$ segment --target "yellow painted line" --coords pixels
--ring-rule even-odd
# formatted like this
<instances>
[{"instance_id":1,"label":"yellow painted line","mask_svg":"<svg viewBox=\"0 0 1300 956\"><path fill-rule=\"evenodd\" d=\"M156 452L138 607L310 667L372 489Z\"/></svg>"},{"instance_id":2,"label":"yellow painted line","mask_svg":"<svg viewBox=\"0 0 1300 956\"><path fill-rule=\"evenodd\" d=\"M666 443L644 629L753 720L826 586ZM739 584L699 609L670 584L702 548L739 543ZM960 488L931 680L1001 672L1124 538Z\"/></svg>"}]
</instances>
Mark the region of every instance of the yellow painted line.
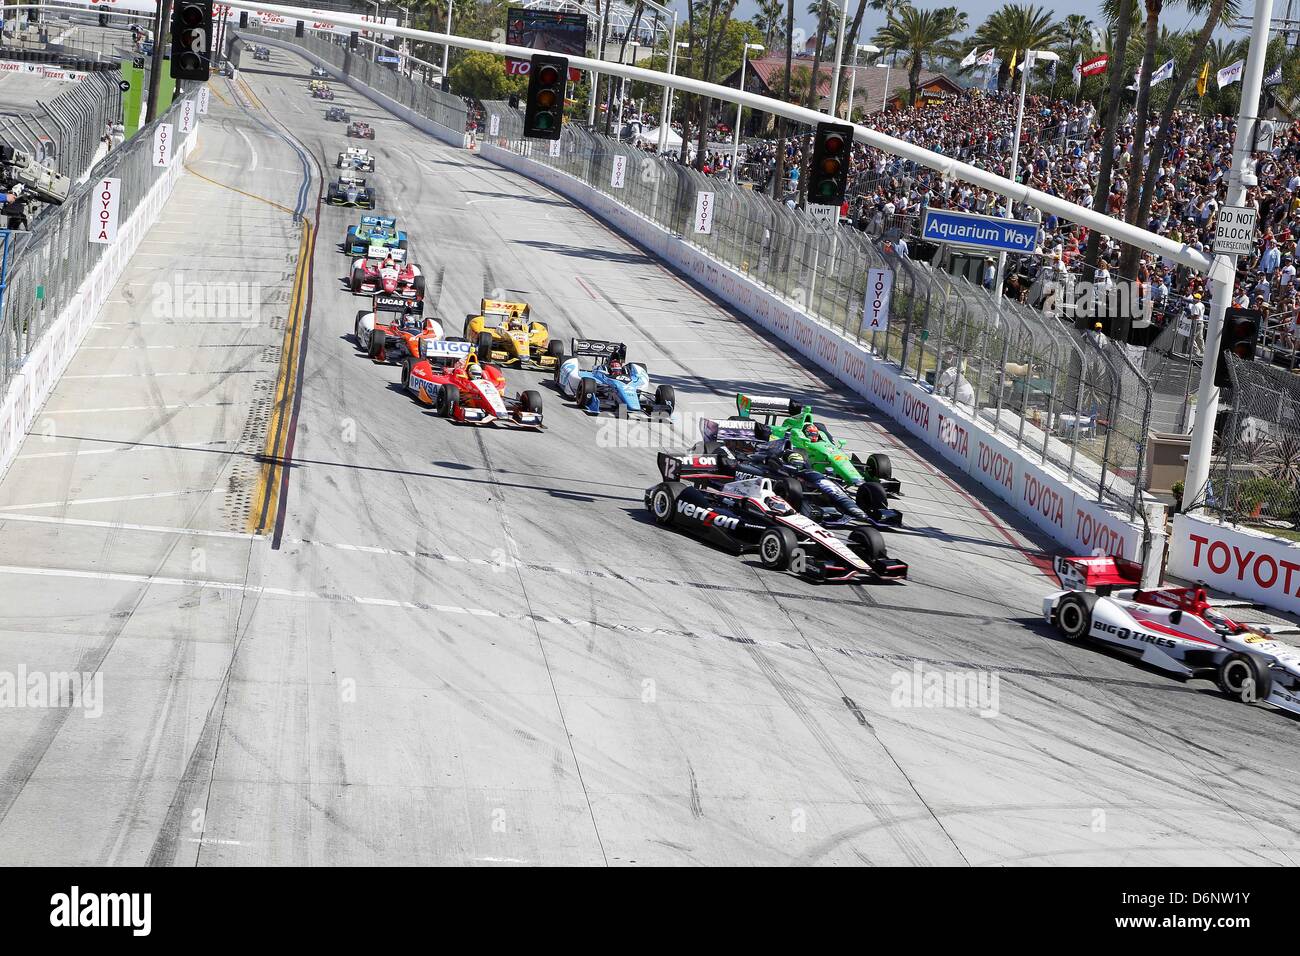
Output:
<instances>
[{"instance_id":1,"label":"yellow painted line","mask_svg":"<svg viewBox=\"0 0 1300 956\"><path fill-rule=\"evenodd\" d=\"M291 216L297 216L294 210L264 197L238 188L227 183L219 181L197 171L187 162L184 168L195 176L209 183L229 190L244 196L264 203L286 213Z\"/></svg>"},{"instance_id":2,"label":"yellow painted line","mask_svg":"<svg viewBox=\"0 0 1300 956\"><path fill-rule=\"evenodd\" d=\"M311 225L303 218L303 229L280 366L277 377L272 412L268 425L259 474L245 531L255 535L266 535L275 529L280 488L290 430L289 420L292 413L296 389L298 361L301 345L302 320L305 312L306 288L313 245Z\"/></svg>"},{"instance_id":3,"label":"yellow painted line","mask_svg":"<svg viewBox=\"0 0 1300 956\"><path fill-rule=\"evenodd\" d=\"M218 87L209 81L208 87L211 91L221 102L227 106L232 106L232 103L223 96Z\"/></svg>"},{"instance_id":4,"label":"yellow painted line","mask_svg":"<svg viewBox=\"0 0 1300 956\"><path fill-rule=\"evenodd\" d=\"M246 81L241 76L238 81L239 85L253 107L259 109L266 109Z\"/></svg>"}]
</instances>

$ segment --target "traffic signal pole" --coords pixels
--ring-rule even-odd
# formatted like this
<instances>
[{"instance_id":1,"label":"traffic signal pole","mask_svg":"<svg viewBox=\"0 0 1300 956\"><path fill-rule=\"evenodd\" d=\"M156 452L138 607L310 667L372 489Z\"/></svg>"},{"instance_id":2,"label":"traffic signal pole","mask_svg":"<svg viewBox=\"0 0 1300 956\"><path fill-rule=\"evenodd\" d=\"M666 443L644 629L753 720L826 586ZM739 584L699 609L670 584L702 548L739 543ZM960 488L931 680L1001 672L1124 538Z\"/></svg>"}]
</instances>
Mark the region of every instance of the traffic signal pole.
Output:
<instances>
[{"instance_id":1,"label":"traffic signal pole","mask_svg":"<svg viewBox=\"0 0 1300 956\"><path fill-rule=\"evenodd\" d=\"M163 38L171 21L171 0L159 0L158 14L154 24L154 34L145 124L153 122L157 118L160 84L164 63L164 44L171 42Z\"/></svg>"},{"instance_id":2,"label":"traffic signal pole","mask_svg":"<svg viewBox=\"0 0 1300 956\"><path fill-rule=\"evenodd\" d=\"M1204 340L1204 352L1196 406L1195 423L1188 458L1183 497L1186 512L1193 513L1204 510L1208 495L1209 473L1220 392L1215 380L1225 316L1234 290L1237 256L1215 255L1209 273L1212 285L1212 299ZM1246 162L1250 157L1261 94L1272 13L1273 0L1255 0L1251 39L1242 80L1242 90L1225 206L1242 206L1245 202L1247 186L1243 179Z\"/></svg>"}]
</instances>

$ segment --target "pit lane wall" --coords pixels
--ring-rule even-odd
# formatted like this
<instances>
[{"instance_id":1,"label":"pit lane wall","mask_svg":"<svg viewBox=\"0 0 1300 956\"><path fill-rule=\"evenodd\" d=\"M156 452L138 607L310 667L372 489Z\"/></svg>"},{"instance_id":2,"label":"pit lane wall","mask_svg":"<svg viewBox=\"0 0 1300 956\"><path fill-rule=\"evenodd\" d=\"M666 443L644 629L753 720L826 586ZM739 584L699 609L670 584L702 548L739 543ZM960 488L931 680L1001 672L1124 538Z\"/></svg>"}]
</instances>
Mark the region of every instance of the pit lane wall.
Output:
<instances>
[{"instance_id":1,"label":"pit lane wall","mask_svg":"<svg viewBox=\"0 0 1300 956\"><path fill-rule=\"evenodd\" d=\"M312 65L326 70L333 76L337 76L353 90L399 118L445 143L460 148L469 147L469 135L463 130L455 130L435 122L346 73L333 63L328 62L302 46L262 33L244 35L236 31L236 35L246 43L255 43L288 51L302 57ZM322 108L328 104L322 101Z\"/></svg>"},{"instance_id":2,"label":"pit lane wall","mask_svg":"<svg viewBox=\"0 0 1300 956\"><path fill-rule=\"evenodd\" d=\"M1278 537L1226 524L1198 515L1175 515L1170 545L1169 574L1282 611L1300 614L1300 543L1290 543Z\"/></svg>"},{"instance_id":3,"label":"pit lane wall","mask_svg":"<svg viewBox=\"0 0 1300 956\"><path fill-rule=\"evenodd\" d=\"M0 401L0 479L6 473L44 404L78 349L87 331L99 317L104 304L148 230L156 223L183 170L184 161L197 143L197 129L182 140L167 169L153 184L127 219L119 224L116 240L86 276L63 310L46 329L28 354L22 366L14 372Z\"/></svg>"},{"instance_id":4,"label":"pit lane wall","mask_svg":"<svg viewBox=\"0 0 1300 956\"><path fill-rule=\"evenodd\" d=\"M945 459L1008 504L1072 554L1088 554L1097 551L1140 561L1143 553L1143 527L1073 489L1062 472L1030 459L949 403L902 376L897 366L874 357L866 347L825 327L797 307L694 246L577 179L486 141L478 147L482 158L522 174L580 204L652 254L673 265L774 336L839 379L938 452ZM1163 528L1163 519L1156 515L1152 527Z\"/></svg>"}]
</instances>

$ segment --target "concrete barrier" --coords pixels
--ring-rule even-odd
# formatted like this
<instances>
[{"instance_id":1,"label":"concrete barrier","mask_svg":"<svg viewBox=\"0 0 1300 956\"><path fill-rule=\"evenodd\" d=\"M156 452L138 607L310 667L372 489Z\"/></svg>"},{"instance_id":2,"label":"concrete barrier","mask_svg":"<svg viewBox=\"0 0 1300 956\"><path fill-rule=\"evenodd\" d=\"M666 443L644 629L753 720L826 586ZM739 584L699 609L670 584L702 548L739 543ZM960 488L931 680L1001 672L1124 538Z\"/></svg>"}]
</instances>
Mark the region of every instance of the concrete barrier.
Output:
<instances>
[{"instance_id":1,"label":"concrete barrier","mask_svg":"<svg viewBox=\"0 0 1300 956\"><path fill-rule=\"evenodd\" d=\"M1179 514L1174 519L1168 568L1171 573L1187 580L1280 610L1300 614L1300 544L1259 532L1223 524L1204 517Z\"/></svg>"},{"instance_id":2,"label":"concrete barrier","mask_svg":"<svg viewBox=\"0 0 1300 956\"><path fill-rule=\"evenodd\" d=\"M1076 491L1064 474L1052 466L1030 459L980 422L904 375L896 364L880 360L868 348L823 325L794 304L603 193L565 173L486 141L478 147L481 157L526 176L586 208L648 252L668 262L754 322L839 379L932 448L940 457L975 479L1071 553L1086 554L1096 551L1141 561L1144 553L1142 525ZM1154 529L1163 529L1163 514L1154 514L1150 523ZM1152 553L1159 555L1162 534L1156 533Z\"/></svg>"},{"instance_id":3,"label":"concrete barrier","mask_svg":"<svg viewBox=\"0 0 1300 956\"><path fill-rule=\"evenodd\" d=\"M198 130L187 137L164 174L160 176L126 220L119 225L117 239L100 258L63 310L48 327L9 382L0 403L0 479L10 467L25 437L78 348L87 331L98 319L105 302L147 232L156 222L183 170L184 160L197 142Z\"/></svg>"}]
</instances>

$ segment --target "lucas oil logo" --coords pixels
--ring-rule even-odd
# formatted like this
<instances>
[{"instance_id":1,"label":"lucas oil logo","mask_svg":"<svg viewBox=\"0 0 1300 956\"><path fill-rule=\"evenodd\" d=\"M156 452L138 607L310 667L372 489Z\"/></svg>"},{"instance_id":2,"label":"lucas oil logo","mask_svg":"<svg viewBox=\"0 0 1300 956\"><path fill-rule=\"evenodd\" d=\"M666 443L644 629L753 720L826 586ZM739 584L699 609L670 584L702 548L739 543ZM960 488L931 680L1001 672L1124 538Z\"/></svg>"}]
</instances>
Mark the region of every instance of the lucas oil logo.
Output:
<instances>
[{"instance_id":1,"label":"lucas oil logo","mask_svg":"<svg viewBox=\"0 0 1300 956\"><path fill-rule=\"evenodd\" d=\"M699 521L705 525L732 530L736 529L739 524L739 518L719 514L711 509L695 505L685 501L679 501L677 507L678 512L685 516Z\"/></svg>"}]
</instances>

